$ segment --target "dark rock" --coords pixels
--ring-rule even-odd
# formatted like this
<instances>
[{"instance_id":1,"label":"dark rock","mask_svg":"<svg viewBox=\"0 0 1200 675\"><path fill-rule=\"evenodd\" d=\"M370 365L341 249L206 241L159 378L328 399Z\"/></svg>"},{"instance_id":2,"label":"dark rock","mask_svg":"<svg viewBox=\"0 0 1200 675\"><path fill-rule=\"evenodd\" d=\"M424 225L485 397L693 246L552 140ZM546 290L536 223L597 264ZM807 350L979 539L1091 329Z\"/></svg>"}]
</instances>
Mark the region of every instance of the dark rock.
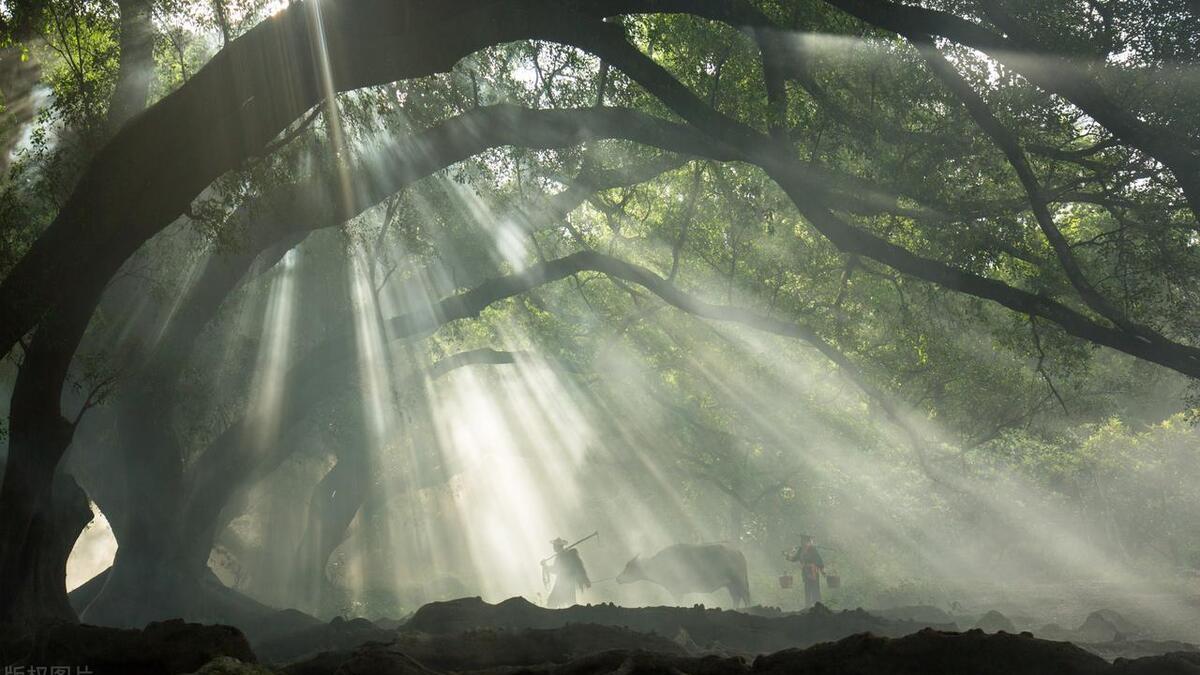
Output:
<instances>
[{"instance_id":1,"label":"dark rock","mask_svg":"<svg viewBox=\"0 0 1200 675\"><path fill-rule=\"evenodd\" d=\"M1102 659L1072 645L1041 640L1032 637L1005 633L990 635L978 629L959 634L926 629L912 635L896 639L859 635L804 650L790 650L757 658L752 669L755 674L804 673L808 675L883 675L956 675L968 673L975 675L1082 675L1106 673L1110 666Z\"/></svg>"},{"instance_id":2,"label":"dark rock","mask_svg":"<svg viewBox=\"0 0 1200 675\"><path fill-rule=\"evenodd\" d=\"M618 627L574 624L554 629L501 630L483 629L457 634L434 635L411 632L401 634L385 645L389 652L401 653L432 669L457 672L545 664L560 664L592 654L611 650L636 650L649 651L666 656L683 656L687 653L683 647L661 636L644 634ZM305 661L288 666L284 671L290 675L325 675L334 672L361 650L381 650L380 643L372 643L370 647L324 653Z\"/></svg>"},{"instance_id":3,"label":"dark rock","mask_svg":"<svg viewBox=\"0 0 1200 675\"><path fill-rule=\"evenodd\" d=\"M1200 675L1200 654L1193 652L1173 653L1131 660L1127 659L1119 659L1113 664L1112 675Z\"/></svg>"},{"instance_id":4,"label":"dark rock","mask_svg":"<svg viewBox=\"0 0 1200 675\"><path fill-rule=\"evenodd\" d=\"M596 675L616 673L667 675L792 675L1126 675L1200 675L1200 654L1185 652L1132 660L1119 659L1114 665L1071 644L1038 639L1029 634L987 633L977 629L961 633L926 630L905 637L890 638L861 634L803 649L790 649L758 657L751 663L739 656L700 656L650 649L616 649L582 655L565 662L550 661L544 652L524 646L516 650L495 648L490 665L487 660L488 648L513 639L513 635L474 633L458 636L425 636L426 645L401 640L388 645L369 644L351 653L329 654L285 669L286 675L372 675L386 673L427 675L438 670L484 674ZM438 649L477 654L470 662L443 660L434 665ZM598 626L576 626L572 629L585 633L599 630ZM535 631L527 631L526 639L545 639Z\"/></svg>"},{"instance_id":5,"label":"dark rock","mask_svg":"<svg viewBox=\"0 0 1200 675\"><path fill-rule=\"evenodd\" d=\"M443 604L417 616L401 630L385 630L364 619L339 619L312 627L302 615L279 613L280 622L301 624L301 630L277 638L292 649L307 640L307 650L317 648L317 643L338 645L330 650L284 667L284 675L431 675L439 673L578 675L632 673L708 675L919 675L1200 675L1200 651L1191 645L1145 641L1116 641L1100 645L1114 663L1072 644L1041 639L1029 633L948 632L926 629L900 638L861 633L807 647L755 652L747 647L782 642L788 629L793 643L859 623L871 623L892 631L899 625L860 611L834 612L820 605L807 612L766 617L702 608L620 608L610 605L550 611L520 601L490 605L476 599ZM142 631L69 624L50 625L31 635L18 635L12 627L0 632L0 666L86 666L98 675L268 675L274 671L258 665L245 638L237 629L172 621L152 624ZM464 630L416 631L416 627L460 626L470 622L562 623L556 626L515 628L489 626ZM637 625L563 623L569 619L589 615L653 627L636 631ZM1171 653L1127 659L1176 647ZM365 639L373 635L386 636L384 640ZM655 629L673 625L674 632Z\"/></svg>"},{"instance_id":6,"label":"dark rock","mask_svg":"<svg viewBox=\"0 0 1200 675\"><path fill-rule=\"evenodd\" d=\"M288 608L238 624L258 654L261 644L283 637L327 625L322 620L300 611Z\"/></svg>"},{"instance_id":7,"label":"dark rock","mask_svg":"<svg viewBox=\"0 0 1200 675\"><path fill-rule=\"evenodd\" d=\"M221 657L211 661L199 670L189 675L275 675L273 671L260 665L245 663L230 657Z\"/></svg>"},{"instance_id":8,"label":"dark rock","mask_svg":"<svg viewBox=\"0 0 1200 675\"><path fill-rule=\"evenodd\" d=\"M1112 661L1120 658L1129 659L1135 659L1172 653L1187 654L1195 654L1200 653L1200 648L1192 644L1173 641L1138 640L1119 640L1105 643L1087 643L1075 642L1081 647L1106 659Z\"/></svg>"},{"instance_id":9,"label":"dark rock","mask_svg":"<svg viewBox=\"0 0 1200 675\"><path fill-rule=\"evenodd\" d=\"M871 614L890 620L901 621L926 624L931 627L953 625L955 622L952 616L945 611L935 606L929 605L912 605L879 610L870 610Z\"/></svg>"},{"instance_id":10,"label":"dark rock","mask_svg":"<svg viewBox=\"0 0 1200 675\"><path fill-rule=\"evenodd\" d=\"M502 629L555 628L574 623L586 623L609 626L623 626L636 631L672 637L679 635L682 629L700 649L728 653L758 654L794 647L804 647L864 632L897 637L911 633L925 626L911 622L889 621L860 610L834 612L820 604L805 612L772 616L758 616L730 610L670 607L627 608L608 604L581 606L555 610L538 607L521 598L514 598L495 605L485 603L479 598L465 598L448 602L432 603L419 609L403 629L434 634L452 634L479 628Z\"/></svg>"},{"instance_id":11,"label":"dark rock","mask_svg":"<svg viewBox=\"0 0 1200 675\"><path fill-rule=\"evenodd\" d=\"M334 673L336 675L434 675L436 671L431 670L420 663L389 645L378 643L368 643L351 654L347 660L340 664Z\"/></svg>"},{"instance_id":12,"label":"dark rock","mask_svg":"<svg viewBox=\"0 0 1200 675\"><path fill-rule=\"evenodd\" d=\"M9 639L0 645L0 664L19 666L65 666L88 667L98 675L171 675L194 672L217 657L228 656L249 664L257 661L244 635L235 628L227 626L207 626L174 620L149 624L144 630L121 629L66 623L48 625L29 635Z\"/></svg>"},{"instance_id":13,"label":"dark rock","mask_svg":"<svg viewBox=\"0 0 1200 675\"><path fill-rule=\"evenodd\" d=\"M835 643L825 643L803 650L793 649L759 657L750 665L737 657L671 657L660 654L623 651L595 654L563 665L532 668L525 672L553 675L598 675L602 673L626 673L712 675L1005 675L1107 675L1113 668L1107 662L1071 645L1011 634L986 634L981 631L954 633L925 630L910 636L894 639L863 635L851 636Z\"/></svg>"},{"instance_id":14,"label":"dark rock","mask_svg":"<svg viewBox=\"0 0 1200 675\"><path fill-rule=\"evenodd\" d=\"M650 652L620 650L591 655L562 665L531 669L521 672L542 673L549 675L598 675L602 674L659 675L677 675L683 673L690 675L749 675L750 670L745 661L738 657L703 656L699 657L680 657Z\"/></svg>"},{"instance_id":15,"label":"dark rock","mask_svg":"<svg viewBox=\"0 0 1200 675\"><path fill-rule=\"evenodd\" d=\"M327 651L346 651L368 642L389 643L397 637L396 631L383 629L368 620L359 618L349 620L338 617L329 622L303 626L298 630L274 635L254 643L254 649L262 661L269 663L289 663Z\"/></svg>"},{"instance_id":16,"label":"dark rock","mask_svg":"<svg viewBox=\"0 0 1200 675\"><path fill-rule=\"evenodd\" d=\"M375 625L384 630L395 630L401 628L411 618L411 614L399 619L387 618L383 618L374 620Z\"/></svg>"},{"instance_id":17,"label":"dark rock","mask_svg":"<svg viewBox=\"0 0 1200 675\"><path fill-rule=\"evenodd\" d=\"M754 616L777 617L788 615L802 613L795 611L785 611L778 607L770 606L756 605L749 607L740 609L737 611Z\"/></svg>"}]
</instances>

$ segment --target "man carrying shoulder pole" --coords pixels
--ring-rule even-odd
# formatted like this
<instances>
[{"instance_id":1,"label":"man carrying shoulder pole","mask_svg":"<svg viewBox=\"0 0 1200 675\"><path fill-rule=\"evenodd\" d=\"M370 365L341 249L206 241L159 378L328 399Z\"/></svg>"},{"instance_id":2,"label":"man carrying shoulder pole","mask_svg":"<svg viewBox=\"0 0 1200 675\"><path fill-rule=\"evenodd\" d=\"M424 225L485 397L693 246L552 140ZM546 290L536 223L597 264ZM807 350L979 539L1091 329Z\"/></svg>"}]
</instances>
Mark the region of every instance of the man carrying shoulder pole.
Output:
<instances>
[{"instance_id":1,"label":"man carrying shoulder pole","mask_svg":"<svg viewBox=\"0 0 1200 675\"><path fill-rule=\"evenodd\" d=\"M591 584L582 560L576 547L583 542L598 536L598 531L593 533L569 545L565 539L555 538L551 543L554 549L554 554L541 561L544 584L548 584L552 575L555 582L547 600L547 606L551 608L568 607L577 604L577 592L590 588Z\"/></svg>"}]
</instances>

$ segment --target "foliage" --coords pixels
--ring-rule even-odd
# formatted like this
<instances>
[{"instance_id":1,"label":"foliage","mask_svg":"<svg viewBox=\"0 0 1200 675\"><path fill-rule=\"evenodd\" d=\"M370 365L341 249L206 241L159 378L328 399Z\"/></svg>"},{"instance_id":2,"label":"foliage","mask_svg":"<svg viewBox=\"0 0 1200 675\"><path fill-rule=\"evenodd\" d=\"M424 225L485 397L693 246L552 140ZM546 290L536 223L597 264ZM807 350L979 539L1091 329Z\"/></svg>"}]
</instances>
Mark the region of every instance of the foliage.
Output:
<instances>
[{"instance_id":1,"label":"foliage","mask_svg":"<svg viewBox=\"0 0 1200 675\"><path fill-rule=\"evenodd\" d=\"M1196 444L1183 377L1070 335L1061 323L1017 312L840 247L800 214L798 202L761 165L669 153L612 139L559 148L496 147L462 160L375 204L359 203L375 176L359 161L449 119L502 103L531 108L624 108L678 122L678 111L594 55L569 45L531 40L490 46L456 63L448 72L337 94L290 123L274 144L210 184L180 221L139 249L105 295L74 362L71 405L98 405L142 384L141 361L158 343L210 260L252 251L255 233L276 222L277 196L308 185L327 189L345 217L262 250L263 264L236 281L171 380L167 424L180 443L179 472L190 471L239 419L256 423L271 390L304 400L297 423L268 437L328 469L352 451L380 456L361 501L385 515L388 486L449 494L462 467L440 455L435 364L469 350L494 349L538 357L564 382L606 446L588 453L588 471L631 483L657 514L686 506L698 515L670 524L767 552L812 526L862 556L845 567L864 582L840 600L859 603L864 592L921 595L923 555L984 530L1001 540L1016 527L995 505L1025 498L1057 527L1085 529L1098 550L1129 563L1198 567ZM1009 157L929 61L927 47L814 0L763 0L749 5L775 23L789 57L781 111L768 94L762 41L751 31L684 12L611 18L634 45L716 112L772 137L799 165L821 178L836 217L913 254L1068 307L1088 320L1150 331L1190 348L1200 339L1200 239L1178 173L1000 57L940 37L931 44L1021 148L1040 187L1033 196ZM51 225L93 156L114 138L106 116L120 70L121 10L107 1L51 0L32 37L7 36L41 66L46 97L0 189L0 276L8 275ZM1021 38L1029 54L1092 78L1136 119L1198 143L1197 15L1185 1L991 3L933 0L921 4ZM390 345L367 363L374 342L392 343L388 320L434 309L436 303L506 274L589 248L634 262L707 302L806 327L862 373L857 377L796 340L688 317L642 289L589 271L492 304L474 316ZM255 0L205 2L155 1L151 104L183 86L220 50L283 7ZM649 178L591 187L567 212L539 218L540 209L592 179L665 160L675 162ZM1041 198L1083 276L1123 317L1117 322L1088 301L1031 203ZM395 436L378 439L363 401L374 371L385 373ZM299 394L290 391L312 354L332 343L349 344L355 361L327 363ZM647 453L667 486L631 469ZM359 602L400 611L399 602L382 590ZM480 386L503 399L504 375L483 375ZM257 469L252 482L268 485L284 461ZM87 392L116 376L118 388L92 400ZM362 515L359 531L391 524ZM981 543L980 559L1002 547Z\"/></svg>"}]
</instances>

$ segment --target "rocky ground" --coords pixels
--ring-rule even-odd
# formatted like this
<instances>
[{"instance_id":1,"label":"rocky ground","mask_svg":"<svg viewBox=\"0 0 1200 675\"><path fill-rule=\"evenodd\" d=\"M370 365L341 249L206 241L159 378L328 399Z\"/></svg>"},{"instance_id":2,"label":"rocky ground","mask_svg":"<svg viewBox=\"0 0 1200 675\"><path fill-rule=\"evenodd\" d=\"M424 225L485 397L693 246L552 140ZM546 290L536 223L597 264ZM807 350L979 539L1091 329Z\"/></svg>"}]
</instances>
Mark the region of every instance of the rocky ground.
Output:
<instances>
[{"instance_id":1,"label":"rocky ground","mask_svg":"<svg viewBox=\"0 0 1200 675\"><path fill-rule=\"evenodd\" d=\"M0 630L0 663L14 673L60 672L132 675L220 674L365 675L432 673L518 674L685 673L700 675L753 675L779 673L862 675L950 674L1006 674L1200 675L1200 650L1187 643L1153 641L1116 612L1094 612L1077 628L1046 627L1047 636L1013 632L1011 620L995 611L976 617L954 617L930 607L901 608L872 613L861 610L835 612L819 606L806 612L785 612L764 608L741 612L693 607L622 608L609 604L548 611L517 598L493 605L474 598L428 604L404 622L373 622L361 619L324 622L290 610L242 629L175 622L155 623L140 631L60 624L29 635L16 629ZM50 671L50 666L76 666L75 670Z\"/></svg>"}]
</instances>

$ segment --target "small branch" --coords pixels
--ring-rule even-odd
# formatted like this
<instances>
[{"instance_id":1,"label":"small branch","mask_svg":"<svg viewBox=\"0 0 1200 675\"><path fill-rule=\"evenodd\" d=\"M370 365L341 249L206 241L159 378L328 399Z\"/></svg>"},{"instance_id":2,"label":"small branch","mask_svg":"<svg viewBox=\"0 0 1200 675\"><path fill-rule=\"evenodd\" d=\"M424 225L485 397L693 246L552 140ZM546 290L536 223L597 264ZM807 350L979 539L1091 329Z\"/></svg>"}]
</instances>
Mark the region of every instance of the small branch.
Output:
<instances>
[{"instance_id":1,"label":"small branch","mask_svg":"<svg viewBox=\"0 0 1200 675\"><path fill-rule=\"evenodd\" d=\"M672 265L666 280L673 282L676 278L680 265L682 252L686 242L690 222L694 217L704 169L704 165L698 163L695 168L692 187L690 192L686 209L680 220L679 236L674 243L672 250Z\"/></svg>"},{"instance_id":2,"label":"small branch","mask_svg":"<svg viewBox=\"0 0 1200 675\"><path fill-rule=\"evenodd\" d=\"M1036 324L1036 317L1030 315L1030 324L1035 347L1038 353L1038 358L1036 366L1036 370L1042 377L1046 383L1054 397L1059 403L1065 414L1070 414L1068 409L1065 403L1044 367L1044 363L1047 356L1042 346L1039 333Z\"/></svg>"},{"instance_id":3,"label":"small branch","mask_svg":"<svg viewBox=\"0 0 1200 675\"><path fill-rule=\"evenodd\" d=\"M599 66L597 90L597 96L594 107L603 107L608 83L610 66L607 61L602 59Z\"/></svg>"},{"instance_id":4,"label":"small branch","mask_svg":"<svg viewBox=\"0 0 1200 675\"><path fill-rule=\"evenodd\" d=\"M323 105L319 102L309 113L307 117L302 120L300 124L273 143L268 144L257 156L260 157L266 157L281 149L299 136L312 125L323 110Z\"/></svg>"},{"instance_id":5,"label":"small branch","mask_svg":"<svg viewBox=\"0 0 1200 675\"><path fill-rule=\"evenodd\" d=\"M119 373L114 373L98 381L88 393L83 404L71 423L72 428L77 427L86 412L97 405L107 394L111 387L119 378Z\"/></svg>"}]
</instances>

